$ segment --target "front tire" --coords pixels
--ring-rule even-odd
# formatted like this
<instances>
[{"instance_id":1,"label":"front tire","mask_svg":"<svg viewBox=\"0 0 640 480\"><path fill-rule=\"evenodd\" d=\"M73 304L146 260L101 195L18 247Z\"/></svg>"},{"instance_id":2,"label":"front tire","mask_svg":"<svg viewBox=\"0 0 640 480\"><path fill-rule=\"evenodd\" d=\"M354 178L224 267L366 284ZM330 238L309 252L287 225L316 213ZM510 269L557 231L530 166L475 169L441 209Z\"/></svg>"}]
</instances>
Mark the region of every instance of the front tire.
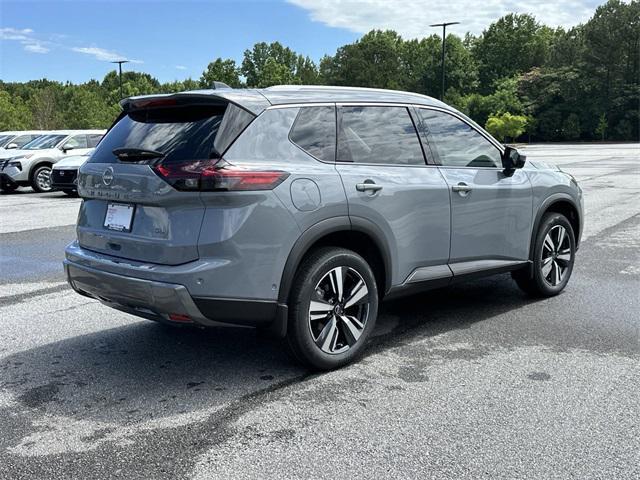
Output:
<instances>
[{"instance_id":1,"label":"front tire","mask_svg":"<svg viewBox=\"0 0 640 480\"><path fill-rule=\"evenodd\" d=\"M572 226L566 217L559 213L551 212L544 215L541 221L534 247L533 266L533 277L528 269L514 272L512 276L522 290L531 295L541 297L548 297L557 295L566 287L573 270L576 249L575 236Z\"/></svg>"},{"instance_id":2,"label":"front tire","mask_svg":"<svg viewBox=\"0 0 640 480\"><path fill-rule=\"evenodd\" d=\"M30 182L32 189L36 192L40 193L44 193L49 192L53 190L51 184L51 173L52 169L51 166L43 165L36 168L32 173Z\"/></svg>"},{"instance_id":3,"label":"front tire","mask_svg":"<svg viewBox=\"0 0 640 480\"><path fill-rule=\"evenodd\" d=\"M318 370L329 370L341 367L351 362L360 355L375 325L378 308L378 293L375 278L370 266L362 257L352 251L340 248L329 247L316 250L304 260L297 271L290 297L290 313L286 340L290 349L297 359L310 368Z\"/></svg>"}]
</instances>

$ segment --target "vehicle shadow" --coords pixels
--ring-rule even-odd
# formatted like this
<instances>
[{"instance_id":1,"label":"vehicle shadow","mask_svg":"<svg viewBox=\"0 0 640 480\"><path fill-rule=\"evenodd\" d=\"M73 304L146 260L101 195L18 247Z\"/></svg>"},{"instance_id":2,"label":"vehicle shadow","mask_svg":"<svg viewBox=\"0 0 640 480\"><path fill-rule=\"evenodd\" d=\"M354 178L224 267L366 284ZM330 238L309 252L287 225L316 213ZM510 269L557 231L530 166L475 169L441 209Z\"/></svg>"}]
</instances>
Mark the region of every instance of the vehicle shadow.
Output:
<instances>
[{"instance_id":1,"label":"vehicle shadow","mask_svg":"<svg viewBox=\"0 0 640 480\"><path fill-rule=\"evenodd\" d=\"M305 379L310 373L295 364L278 342L262 338L252 330L231 328L206 330L178 329L144 321L138 322L131 316L132 324L62 340L4 357L0 361L0 399L9 397L14 405L55 416L73 417L74 421L85 420L123 425L216 408L247 395ZM454 330L469 328L476 324L529 304L532 300L519 293L508 277L502 276L496 278L427 293L384 304L373 339L365 357L417 339L431 337ZM13 407L0 402L0 411Z\"/></svg>"}]
</instances>

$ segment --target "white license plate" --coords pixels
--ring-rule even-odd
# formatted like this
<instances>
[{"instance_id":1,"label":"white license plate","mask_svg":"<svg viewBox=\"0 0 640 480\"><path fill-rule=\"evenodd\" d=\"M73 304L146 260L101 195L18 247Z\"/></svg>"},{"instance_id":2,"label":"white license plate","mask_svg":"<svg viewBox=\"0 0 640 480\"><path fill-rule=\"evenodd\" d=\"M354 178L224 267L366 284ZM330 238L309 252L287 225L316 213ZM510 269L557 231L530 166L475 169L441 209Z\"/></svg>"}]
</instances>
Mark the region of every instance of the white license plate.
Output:
<instances>
[{"instance_id":1,"label":"white license plate","mask_svg":"<svg viewBox=\"0 0 640 480\"><path fill-rule=\"evenodd\" d=\"M126 232L130 231L135 206L126 204L115 204L111 203L108 204L104 222L104 226L109 229Z\"/></svg>"}]
</instances>

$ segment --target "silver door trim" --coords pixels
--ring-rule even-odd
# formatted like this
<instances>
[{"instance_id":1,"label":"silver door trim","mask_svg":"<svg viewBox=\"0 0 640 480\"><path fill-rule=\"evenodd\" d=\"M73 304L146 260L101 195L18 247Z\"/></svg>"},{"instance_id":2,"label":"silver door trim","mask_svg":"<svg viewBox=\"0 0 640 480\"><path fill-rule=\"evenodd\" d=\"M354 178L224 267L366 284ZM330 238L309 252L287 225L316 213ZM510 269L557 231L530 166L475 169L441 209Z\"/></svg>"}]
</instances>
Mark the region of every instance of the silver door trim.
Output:
<instances>
[{"instance_id":1,"label":"silver door trim","mask_svg":"<svg viewBox=\"0 0 640 480\"><path fill-rule=\"evenodd\" d=\"M500 268L516 267L521 265L524 266L530 261L526 260L508 260L488 259L486 260L477 260L464 262L460 262L449 264L449 266L454 276L462 275Z\"/></svg>"},{"instance_id":2,"label":"silver door trim","mask_svg":"<svg viewBox=\"0 0 640 480\"><path fill-rule=\"evenodd\" d=\"M448 265L437 265L433 266L416 268L406 279L405 283L413 283L446 278L449 278L453 276L453 272Z\"/></svg>"}]
</instances>

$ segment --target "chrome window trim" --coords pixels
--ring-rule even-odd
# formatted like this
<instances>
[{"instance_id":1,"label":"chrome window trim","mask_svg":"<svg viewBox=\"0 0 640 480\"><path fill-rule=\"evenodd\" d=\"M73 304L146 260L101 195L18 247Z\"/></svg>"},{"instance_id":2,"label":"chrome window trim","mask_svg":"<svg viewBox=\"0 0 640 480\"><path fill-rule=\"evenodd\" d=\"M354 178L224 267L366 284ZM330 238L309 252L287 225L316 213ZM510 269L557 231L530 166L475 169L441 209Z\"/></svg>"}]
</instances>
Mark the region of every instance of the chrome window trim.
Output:
<instances>
[{"instance_id":1,"label":"chrome window trim","mask_svg":"<svg viewBox=\"0 0 640 480\"><path fill-rule=\"evenodd\" d=\"M504 153L504 145L501 144L485 131L480 130L456 112L439 107L422 105L415 108L421 109L438 111L453 116L465 124L485 138L488 142L499 150L501 157ZM453 169L461 169L459 168L469 169L498 170L502 170L502 166L494 167L475 167L463 166L445 165L439 164L438 166L442 168Z\"/></svg>"},{"instance_id":2,"label":"chrome window trim","mask_svg":"<svg viewBox=\"0 0 640 480\"><path fill-rule=\"evenodd\" d=\"M265 110L270 110L288 108L299 108L317 106L334 106L337 112L339 107L346 106L367 106L390 107L400 107L433 110L445 113L453 116L471 128L482 136L491 144L498 149L501 155L504 153L504 146L487 133L470 123L457 112L441 107L421 104L397 102L359 102L339 101L337 102L311 102L307 103L303 102L273 105L269 106ZM335 162L327 162L319 159L309 154L313 158L318 161L323 163L336 165L340 164L344 165L381 166L422 168L423 167L457 169L494 170L502 170L502 167L479 167L457 166L425 163L429 160L427 158L424 165L406 165L379 163L361 163L341 162L337 161L337 156ZM420 142L420 133L416 132L417 134ZM336 136L336 146L338 144ZM294 142L291 142L299 148ZM308 153L302 149L304 153Z\"/></svg>"}]
</instances>

